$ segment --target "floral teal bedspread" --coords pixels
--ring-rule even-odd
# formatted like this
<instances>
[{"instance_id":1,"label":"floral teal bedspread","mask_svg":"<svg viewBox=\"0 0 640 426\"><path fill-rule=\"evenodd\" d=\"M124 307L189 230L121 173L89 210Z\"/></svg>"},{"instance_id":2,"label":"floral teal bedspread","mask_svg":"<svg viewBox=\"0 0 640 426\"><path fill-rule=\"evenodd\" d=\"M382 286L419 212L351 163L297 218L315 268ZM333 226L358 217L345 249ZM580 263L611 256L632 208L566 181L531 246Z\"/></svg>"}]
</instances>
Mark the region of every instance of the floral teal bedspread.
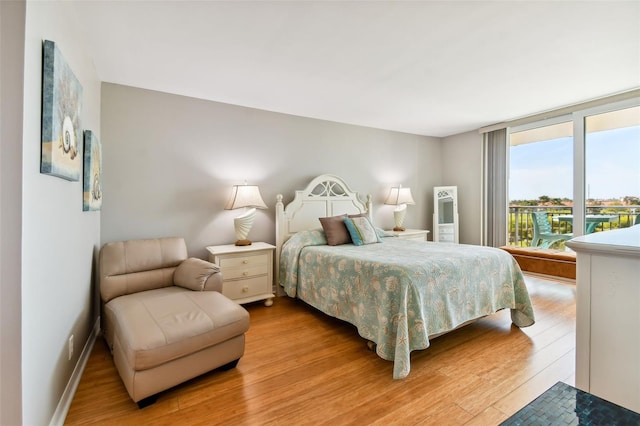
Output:
<instances>
[{"instance_id":1,"label":"floral teal bedspread","mask_svg":"<svg viewBox=\"0 0 640 426\"><path fill-rule=\"evenodd\" d=\"M512 322L521 328L534 324L533 309L520 268L510 254L500 249L471 245L424 242L388 237L381 243L358 246L350 245L328 246L323 231L319 229L296 233L282 248L280 264L280 284L290 297L297 297L328 315L344 320L356 326L361 337L377 343L376 353L382 358L394 362L393 377L397 379L406 377L410 371L410 351L430 347L429 337L451 330L468 321L488 315L510 307Z\"/></svg>"}]
</instances>

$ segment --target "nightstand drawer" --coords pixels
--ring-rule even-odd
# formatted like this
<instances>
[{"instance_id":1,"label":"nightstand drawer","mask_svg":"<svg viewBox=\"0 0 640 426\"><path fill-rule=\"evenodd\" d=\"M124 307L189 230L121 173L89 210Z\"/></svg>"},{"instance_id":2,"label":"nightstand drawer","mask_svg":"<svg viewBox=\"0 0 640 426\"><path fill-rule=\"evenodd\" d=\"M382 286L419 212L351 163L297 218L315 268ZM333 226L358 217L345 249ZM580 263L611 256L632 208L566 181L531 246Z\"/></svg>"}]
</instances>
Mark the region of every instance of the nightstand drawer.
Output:
<instances>
[{"instance_id":1,"label":"nightstand drawer","mask_svg":"<svg viewBox=\"0 0 640 426\"><path fill-rule=\"evenodd\" d=\"M220 267L226 271L227 268L245 267L249 268L262 267L268 265L269 258L269 254L258 254L254 255L248 255L232 257L224 257L220 259Z\"/></svg>"},{"instance_id":2,"label":"nightstand drawer","mask_svg":"<svg viewBox=\"0 0 640 426\"><path fill-rule=\"evenodd\" d=\"M399 237L407 240L426 241L426 234L419 234L417 235L411 235L409 236Z\"/></svg>"},{"instance_id":3,"label":"nightstand drawer","mask_svg":"<svg viewBox=\"0 0 640 426\"><path fill-rule=\"evenodd\" d=\"M265 306L271 306L273 302L273 254L275 246L262 242L256 242L247 246L224 245L208 246L209 261L219 266L221 270L223 281L222 294L238 303L248 303L260 300L265 300Z\"/></svg>"},{"instance_id":4,"label":"nightstand drawer","mask_svg":"<svg viewBox=\"0 0 640 426\"><path fill-rule=\"evenodd\" d=\"M231 299L242 299L266 293L271 293L271 287L268 276L265 275L240 281L224 281L222 294Z\"/></svg>"},{"instance_id":5,"label":"nightstand drawer","mask_svg":"<svg viewBox=\"0 0 640 426\"><path fill-rule=\"evenodd\" d=\"M241 278L247 278L262 275L266 275L269 271L266 264L261 265L255 265L251 266L245 265L237 267L227 267L222 270L224 280L236 279Z\"/></svg>"}]
</instances>

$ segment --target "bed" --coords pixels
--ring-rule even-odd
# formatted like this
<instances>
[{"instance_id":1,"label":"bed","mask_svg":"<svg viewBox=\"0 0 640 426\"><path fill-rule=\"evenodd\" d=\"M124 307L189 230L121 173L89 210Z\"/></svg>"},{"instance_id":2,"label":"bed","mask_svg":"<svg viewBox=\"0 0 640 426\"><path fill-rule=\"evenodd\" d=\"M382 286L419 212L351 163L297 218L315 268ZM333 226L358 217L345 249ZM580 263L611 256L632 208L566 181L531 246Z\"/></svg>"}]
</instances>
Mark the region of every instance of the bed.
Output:
<instances>
[{"instance_id":1,"label":"bed","mask_svg":"<svg viewBox=\"0 0 640 426\"><path fill-rule=\"evenodd\" d=\"M534 324L534 313L521 270L510 254L497 248L458 244L426 242L384 236L384 231L376 229L378 242L361 245L349 244L327 245L327 237L318 218L333 217L344 214L365 216L371 221L371 196L363 203L341 178L331 175L321 175L312 180L304 190L296 191L294 199L285 208L282 195L278 195L276 206L276 275L278 294L298 298L326 314L353 324L363 338L373 343L377 356L393 362L393 379L405 378L410 373L410 355L412 351L429 348L431 339L502 309L510 309L512 323L521 328Z\"/></svg>"}]
</instances>

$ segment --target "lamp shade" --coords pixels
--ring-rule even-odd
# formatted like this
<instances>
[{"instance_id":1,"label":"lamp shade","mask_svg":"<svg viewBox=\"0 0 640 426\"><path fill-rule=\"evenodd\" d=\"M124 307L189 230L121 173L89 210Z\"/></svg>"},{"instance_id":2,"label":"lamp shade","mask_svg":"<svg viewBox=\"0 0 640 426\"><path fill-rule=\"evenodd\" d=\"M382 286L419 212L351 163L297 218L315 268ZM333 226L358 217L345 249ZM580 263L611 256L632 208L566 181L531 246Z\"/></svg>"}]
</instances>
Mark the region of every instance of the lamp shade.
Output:
<instances>
[{"instance_id":1,"label":"lamp shade","mask_svg":"<svg viewBox=\"0 0 640 426\"><path fill-rule=\"evenodd\" d=\"M252 227L256 212L256 208L265 209L267 208L260 194L258 186L245 184L243 185L233 185L232 194L224 209L229 210L250 207L244 213L234 219L234 224L237 240L235 245L240 246L245 246L253 244L247 237Z\"/></svg>"},{"instance_id":2,"label":"lamp shade","mask_svg":"<svg viewBox=\"0 0 640 426\"><path fill-rule=\"evenodd\" d=\"M225 207L226 210L229 210L246 207L250 207L263 209L267 208L261 196L257 185L248 185L234 185L233 188L231 197Z\"/></svg>"},{"instance_id":3,"label":"lamp shade","mask_svg":"<svg viewBox=\"0 0 640 426\"><path fill-rule=\"evenodd\" d=\"M385 202L386 205L401 205L406 204L415 205L415 201L413 200L410 188L398 186L399 187L392 187L387 198Z\"/></svg>"},{"instance_id":4,"label":"lamp shade","mask_svg":"<svg viewBox=\"0 0 640 426\"><path fill-rule=\"evenodd\" d=\"M406 215L407 204L415 205L410 189L399 186L397 187L392 187L385 202L386 205L393 205L397 206L394 211L394 220L395 224L394 231L404 231L403 223Z\"/></svg>"}]
</instances>

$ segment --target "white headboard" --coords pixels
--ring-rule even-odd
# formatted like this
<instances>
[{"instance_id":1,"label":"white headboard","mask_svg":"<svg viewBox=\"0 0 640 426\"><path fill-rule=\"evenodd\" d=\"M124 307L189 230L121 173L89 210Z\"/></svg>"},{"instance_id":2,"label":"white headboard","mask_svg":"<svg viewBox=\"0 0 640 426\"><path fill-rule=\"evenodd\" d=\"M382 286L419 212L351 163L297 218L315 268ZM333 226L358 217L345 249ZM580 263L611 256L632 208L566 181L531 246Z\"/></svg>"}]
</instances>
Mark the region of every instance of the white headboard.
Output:
<instances>
[{"instance_id":1,"label":"white headboard","mask_svg":"<svg viewBox=\"0 0 640 426\"><path fill-rule=\"evenodd\" d=\"M295 190L295 198L285 207L282 201L283 195L277 194L276 211L276 284L278 296L282 294L279 284L279 274L280 254L282 246L293 234L304 230L320 228L319 218L347 214L367 213L370 219L372 218L372 207L371 196L368 194L366 204L361 201L357 192L353 192L342 178L328 174L324 174L313 179L304 190Z\"/></svg>"}]
</instances>

